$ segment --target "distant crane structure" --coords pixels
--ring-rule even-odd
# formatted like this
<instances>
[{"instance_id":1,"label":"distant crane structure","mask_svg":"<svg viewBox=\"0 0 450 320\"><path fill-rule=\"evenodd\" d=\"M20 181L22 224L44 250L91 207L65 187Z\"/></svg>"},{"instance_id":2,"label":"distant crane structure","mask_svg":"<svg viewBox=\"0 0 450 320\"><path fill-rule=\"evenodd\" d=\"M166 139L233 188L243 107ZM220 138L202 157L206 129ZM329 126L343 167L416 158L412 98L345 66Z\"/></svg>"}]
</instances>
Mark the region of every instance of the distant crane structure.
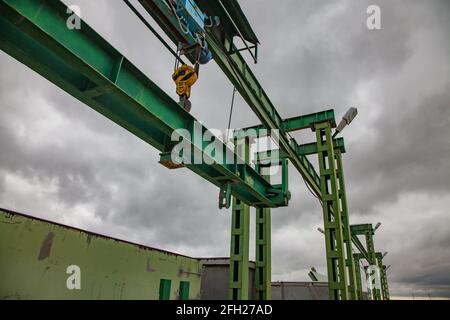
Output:
<instances>
[{"instance_id":1,"label":"distant crane structure","mask_svg":"<svg viewBox=\"0 0 450 320\"><path fill-rule=\"evenodd\" d=\"M344 139L335 137L356 117L357 109L351 108L346 114L340 124L336 125L334 110L327 110L286 119L282 118L244 59L240 52L247 51L256 64L258 60L259 41L236 0L223 1L219 0L202 1L186 0L138 0L140 11L128 1L124 1L142 21L175 56L178 66L172 74L181 100L177 103L95 31L82 20L80 28L70 30L67 26L68 8L61 1L47 0L0 0L0 48L7 53L82 102L162 152L160 163L171 169L186 167L219 188L219 207L232 210L229 298L233 300L248 300L249 284L249 253L250 207L256 208L256 266L255 283L256 299L271 300L271 208L287 207L291 196L288 187L288 162L300 173L311 193L322 203L323 212L329 298L335 300L362 299L360 261L364 260L371 266L378 266L381 270L381 288L376 288L369 295L374 299L389 299L386 268L383 264L383 255L375 251L373 240L375 229L372 225L350 225L345 188L342 155L346 152ZM233 165L221 163L209 154L212 165L187 161L180 165L174 164L170 156L175 143L170 140L174 129L184 129L193 134L196 120L189 112L191 88L199 78L200 65L215 61L262 123L239 131L253 134L233 135L234 147L233 151L226 143L218 142L225 152L237 161ZM276 131L279 149L250 155L250 145L254 139L264 138ZM301 130L312 130L317 140L300 145L289 133ZM140 13L144 11L148 13L178 49L173 50ZM281 184L271 184L267 170L274 166L281 167ZM187 142L193 150L192 154L199 153L205 156L205 144L192 140ZM307 157L317 154L319 174ZM267 165L267 156L276 155L276 160ZM182 54L194 65L189 67L182 59ZM359 239L361 235L366 237L365 247ZM244 47L237 47L236 38L240 39ZM209 132L207 128L201 125L200 132Z\"/></svg>"}]
</instances>

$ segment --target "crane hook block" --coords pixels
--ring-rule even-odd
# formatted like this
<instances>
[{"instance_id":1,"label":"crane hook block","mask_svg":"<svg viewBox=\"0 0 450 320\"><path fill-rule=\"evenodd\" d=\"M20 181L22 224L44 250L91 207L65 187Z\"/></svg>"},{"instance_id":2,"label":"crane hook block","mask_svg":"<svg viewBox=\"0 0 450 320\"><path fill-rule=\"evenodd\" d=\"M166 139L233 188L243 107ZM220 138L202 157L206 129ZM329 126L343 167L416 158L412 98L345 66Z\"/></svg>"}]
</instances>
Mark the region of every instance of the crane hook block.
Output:
<instances>
[{"instance_id":1,"label":"crane hook block","mask_svg":"<svg viewBox=\"0 0 450 320\"><path fill-rule=\"evenodd\" d=\"M191 87L195 84L198 79L198 76L194 68L188 65L184 64L173 72L172 78L176 85L176 92L180 98L180 103L185 110L189 112L191 108L191 104L189 100L191 93Z\"/></svg>"}]
</instances>

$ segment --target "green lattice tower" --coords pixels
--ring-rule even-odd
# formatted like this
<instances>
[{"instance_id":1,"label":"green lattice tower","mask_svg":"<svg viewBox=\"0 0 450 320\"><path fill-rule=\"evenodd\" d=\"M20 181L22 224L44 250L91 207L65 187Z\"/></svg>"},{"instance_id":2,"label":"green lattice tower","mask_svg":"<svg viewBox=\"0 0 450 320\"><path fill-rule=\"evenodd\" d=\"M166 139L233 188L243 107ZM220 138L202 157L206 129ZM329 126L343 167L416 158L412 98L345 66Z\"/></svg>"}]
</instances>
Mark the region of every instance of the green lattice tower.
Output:
<instances>
[{"instance_id":1,"label":"green lattice tower","mask_svg":"<svg viewBox=\"0 0 450 320\"><path fill-rule=\"evenodd\" d=\"M256 239L255 243L256 247L256 259L255 282L256 300L271 300L271 208L256 208ZM263 166L259 163L256 168L257 170L266 180L270 182L270 172L263 174L263 171L270 170L270 166Z\"/></svg>"},{"instance_id":2,"label":"green lattice tower","mask_svg":"<svg viewBox=\"0 0 450 320\"><path fill-rule=\"evenodd\" d=\"M386 272L386 267L383 263L383 254L379 252L376 255L377 259L378 267L380 271L381 292L381 296L383 300L389 300L389 293L387 281Z\"/></svg>"},{"instance_id":3,"label":"green lattice tower","mask_svg":"<svg viewBox=\"0 0 450 320\"><path fill-rule=\"evenodd\" d=\"M346 255L346 263L348 274L349 281L349 285L348 290L350 295L350 299L354 300L358 299L356 284L357 278L356 280L355 266L353 258L352 244L350 227L348 209L346 195L342 157L341 150L336 148L335 153L336 165L336 169L338 181L339 191L339 195L341 202L341 215L343 227L343 237L345 245Z\"/></svg>"},{"instance_id":4,"label":"green lattice tower","mask_svg":"<svg viewBox=\"0 0 450 320\"><path fill-rule=\"evenodd\" d=\"M360 261L361 259L360 254L353 254L354 258L354 266L356 281L356 289L357 299L359 300L363 300L363 292L361 276Z\"/></svg>"},{"instance_id":5,"label":"green lattice tower","mask_svg":"<svg viewBox=\"0 0 450 320\"><path fill-rule=\"evenodd\" d=\"M248 300L249 296L249 254L250 220L250 207L234 196L232 206L231 244L230 249L230 277L228 297L231 300ZM247 164L250 160L250 137L245 137L240 139L235 139L235 153L243 159Z\"/></svg>"},{"instance_id":6,"label":"green lattice tower","mask_svg":"<svg viewBox=\"0 0 450 320\"><path fill-rule=\"evenodd\" d=\"M390 296L388 283L387 276L387 269L385 265L383 265L382 268L382 282L383 294L384 300L390 300Z\"/></svg>"},{"instance_id":7,"label":"green lattice tower","mask_svg":"<svg viewBox=\"0 0 450 320\"><path fill-rule=\"evenodd\" d=\"M349 300L349 295L347 281L345 247L344 240L343 227L337 177L335 156L331 131L331 126L329 122L315 124L314 126L316 133L320 173L320 183L322 198L323 215L326 246L327 270L328 274L329 296L330 300Z\"/></svg>"},{"instance_id":8,"label":"green lattice tower","mask_svg":"<svg viewBox=\"0 0 450 320\"><path fill-rule=\"evenodd\" d=\"M369 264L373 266L378 266L378 264L375 250L373 237L374 233L374 232L372 225L369 231L368 229L365 233L366 244L367 252L369 260ZM381 290L376 288L374 288L372 294L374 300L381 300Z\"/></svg>"}]
</instances>

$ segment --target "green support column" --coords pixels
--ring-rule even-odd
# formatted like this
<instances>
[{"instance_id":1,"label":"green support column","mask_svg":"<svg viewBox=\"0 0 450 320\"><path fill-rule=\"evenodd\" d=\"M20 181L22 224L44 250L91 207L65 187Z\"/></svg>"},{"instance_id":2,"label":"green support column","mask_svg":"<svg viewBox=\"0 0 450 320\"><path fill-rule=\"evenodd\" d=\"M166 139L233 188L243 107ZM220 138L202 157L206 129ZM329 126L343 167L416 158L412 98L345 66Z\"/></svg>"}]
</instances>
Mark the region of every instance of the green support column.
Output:
<instances>
[{"instance_id":1,"label":"green support column","mask_svg":"<svg viewBox=\"0 0 450 320\"><path fill-rule=\"evenodd\" d=\"M360 259L358 256L354 255L354 266L356 281L356 292L357 300L363 300L363 293L361 277L360 266Z\"/></svg>"},{"instance_id":2,"label":"green support column","mask_svg":"<svg viewBox=\"0 0 450 320\"><path fill-rule=\"evenodd\" d=\"M256 300L271 300L271 208L256 208L256 215L256 270L255 274ZM264 176L266 180L270 182L270 173L263 174L263 168L270 171L270 167L263 167L258 164L257 171Z\"/></svg>"},{"instance_id":3,"label":"green support column","mask_svg":"<svg viewBox=\"0 0 450 320\"><path fill-rule=\"evenodd\" d=\"M248 300L249 296L249 245L250 223L250 207L242 202L242 201L234 197L232 205L231 247L230 248L230 283L228 296L230 300ZM235 140L235 153L239 155L247 164L250 160L250 140L249 136L244 138Z\"/></svg>"},{"instance_id":4,"label":"green support column","mask_svg":"<svg viewBox=\"0 0 450 320\"><path fill-rule=\"evenodd\" d=\"M384 300L390 300L389 288L388 284L387 275L387 269L385 265L383 265L382 268L382 279L383 291Z\"/></svg>"},{"instance_id":5,"label":"green support column","mask_svg":"<svg viewBox=\"0 0 450 320\"><path fill-rule=\"evenodd\" d=\"M383 263L383 255L382 253L378 253L376 254L377 258L377 261L380 272L381 292L381 298L384 300L389 300L389 293L387 281L386 272L386 267Z\"/></svg>"},{"instance_id":6,"label":"green support column","mask_svg":"<svg viewBox=\"0 0 450 320\"><path fill-rule=\"evenodd\" d=\"M357 300L358 298L356 290L356 282L355 265L353 259L352 242L350 228L348 209L347 205L345 185L341 151L338 149L335 150L336 169L338 181L340 202L341 206L341 215L343 227L343 237L345 245L346 253L346 264L348 271L349 281L349 285L348 289L350 296L349 298L353 300Z\"/></svg>"},{"instance_id":7,"label":"green support column","mask_svg":"<svg viewBox=\"0 0 450 320\"><path fill-rule=\"evenodd\" d=\"M329 296L330 300L349 300L349 295L347 282L345 248L343 230L343 226L341 214L335 157L331 132L331 126L329 122L315 124L320 172L320 183L323 205L322 203L326 246L326 252L329 290Z\"/></svg>"},{"instance_id":8,"label":"green support column","mask_svg":"<svg viewBox=\"0 0 450 320\"><path fill-rule=\"evenodd\" d=\"M376 254L374 246L373 236L374 234L373 228L369 228L371 229L367 231L366 230L365 235L367 252L369 257L369 265L374 266L378 266ZM381 290L376 288L374 288L372 293L371 294L373 299L376 300L381 300Z\"/></svg>"}]
</instances>

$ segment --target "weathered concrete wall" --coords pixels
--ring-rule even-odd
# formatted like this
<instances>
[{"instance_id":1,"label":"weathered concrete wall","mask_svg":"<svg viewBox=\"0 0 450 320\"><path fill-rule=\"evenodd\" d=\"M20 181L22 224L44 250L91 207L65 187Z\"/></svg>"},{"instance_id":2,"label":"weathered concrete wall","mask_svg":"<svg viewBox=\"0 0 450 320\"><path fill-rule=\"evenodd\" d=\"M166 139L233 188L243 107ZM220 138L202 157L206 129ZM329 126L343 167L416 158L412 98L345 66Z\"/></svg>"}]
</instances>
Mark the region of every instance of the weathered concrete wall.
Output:
<instances>
[{"instance_id":1,"label":"weathered concrete wall","mask_svg":"<svg viewBox=\"0 0 450 320\"><path fill-rule=\"evenodd\" d=\"M190 285L189 299L200 299L201 265L199 260L129 243L61 225L0 209L0 299L159 299L160 279L171 279L170 299L178 299L180 281L188 281ZM81 270L81 290L68 290L66 283L70 275L66 273L69 265L78 265Z\"/></svg>"},{"instance_id":2,"label":"weathered concrete wall","mask_svg":"<svg viewBox=\"0 0 450 320\"><path fill-rule=\"evenodd\" d=\"M201 300L228 300L228 291L230 278L229 267L229 258L212 258L201 260L203 266L201 292ZM249 273L249 299L253 300L255 297L254 282L255 266L254 262L250 262Z\"/></svg>"}]
</instances>

